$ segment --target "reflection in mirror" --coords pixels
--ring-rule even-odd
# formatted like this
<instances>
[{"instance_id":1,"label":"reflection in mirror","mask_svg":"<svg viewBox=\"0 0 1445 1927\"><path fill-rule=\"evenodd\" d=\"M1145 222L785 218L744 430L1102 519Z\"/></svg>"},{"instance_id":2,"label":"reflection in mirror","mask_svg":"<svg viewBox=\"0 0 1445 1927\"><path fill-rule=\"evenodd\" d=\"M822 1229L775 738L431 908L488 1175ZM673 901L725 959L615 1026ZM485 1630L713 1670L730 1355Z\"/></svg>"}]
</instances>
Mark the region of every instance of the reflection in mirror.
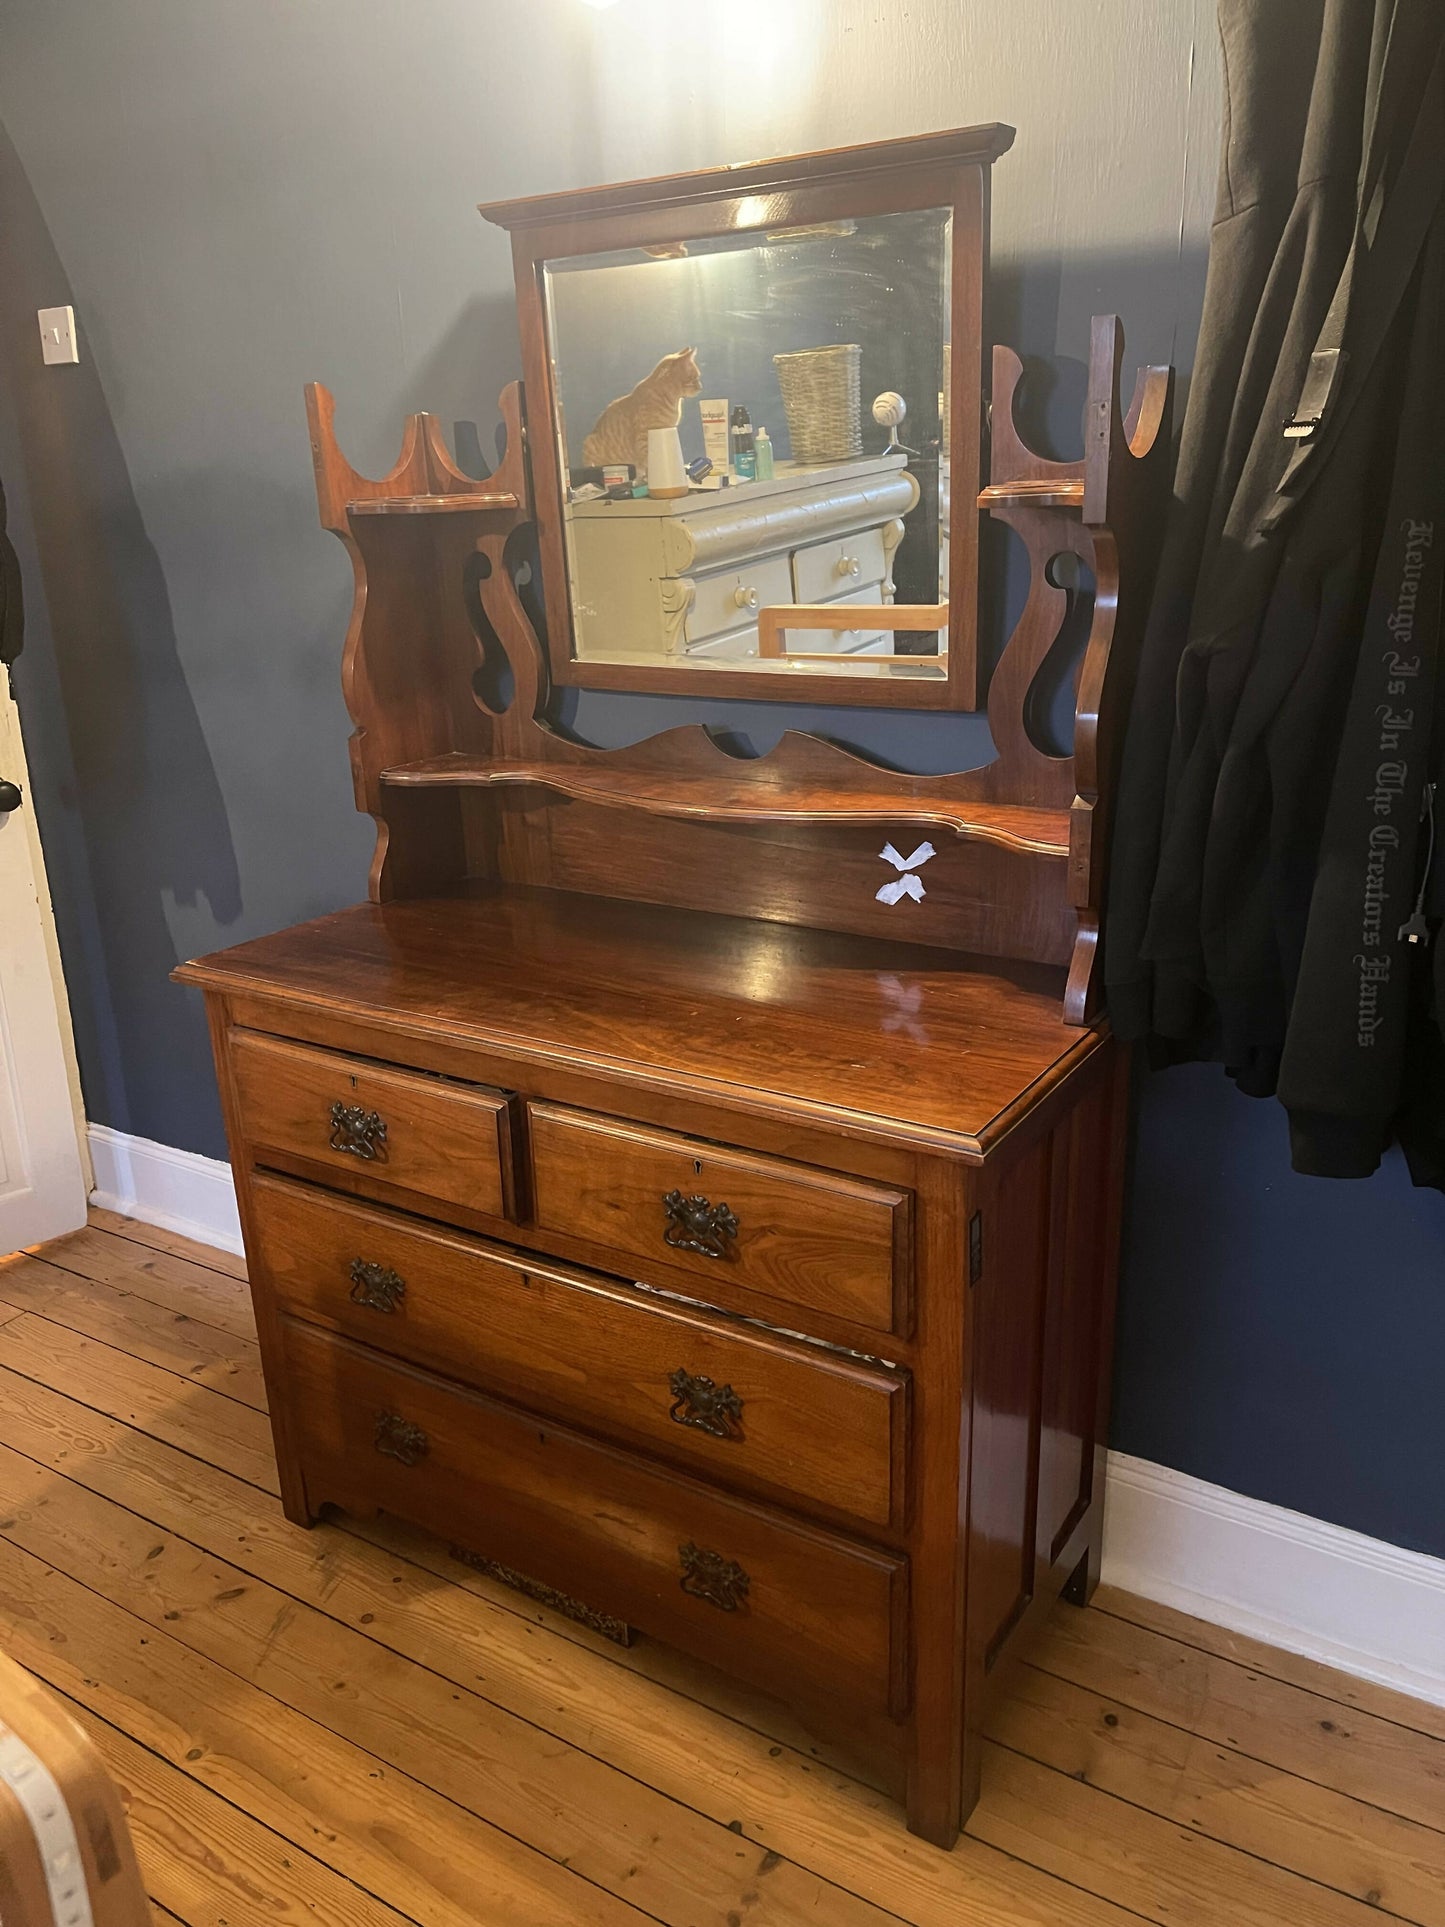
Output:
<instances>
[{"instance_id":1,"label":"reflection in mirror","mask_svg":"<svg viewBox=\"0 0 1445 1927\"><path fill-rule=\"evenodd\" d=\"M554 380L575 657L597 663L946 680L951 211L940 207L547 260L542 270Z\"/></svg>"}]
</instances>

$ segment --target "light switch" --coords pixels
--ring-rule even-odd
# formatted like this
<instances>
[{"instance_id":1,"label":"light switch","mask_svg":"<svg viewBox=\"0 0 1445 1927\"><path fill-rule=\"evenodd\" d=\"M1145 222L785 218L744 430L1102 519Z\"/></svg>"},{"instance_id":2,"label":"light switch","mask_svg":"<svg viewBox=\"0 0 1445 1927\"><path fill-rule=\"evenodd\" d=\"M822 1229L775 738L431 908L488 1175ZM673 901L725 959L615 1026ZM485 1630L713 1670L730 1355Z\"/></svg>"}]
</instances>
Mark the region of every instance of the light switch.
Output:
<instances>
[{"instance_id":1,"label":"light switch","mask_svg":"<svg viewBox=\"0 0 1445 1927\"><path fill-rule=\"evenodd\" d=\"M38 310L43 362L47 364L76 364L79 359L73 309L69 306Z\"/></svg>"}]
</instances>

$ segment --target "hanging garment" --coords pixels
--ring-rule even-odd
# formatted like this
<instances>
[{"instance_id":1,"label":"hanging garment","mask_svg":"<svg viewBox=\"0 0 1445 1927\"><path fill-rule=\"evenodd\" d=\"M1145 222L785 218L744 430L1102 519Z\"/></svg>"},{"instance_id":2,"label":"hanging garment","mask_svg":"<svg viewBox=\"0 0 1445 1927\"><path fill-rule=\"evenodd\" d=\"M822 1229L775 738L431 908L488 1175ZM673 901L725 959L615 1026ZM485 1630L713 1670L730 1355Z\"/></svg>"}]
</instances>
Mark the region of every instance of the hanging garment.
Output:
<instances>
[{"instance_id":1,"label":"hanging garment","mask_svg":"<svg viewBox=\"0 0 1445 1927\"><path fill-rule=\"evenodd\" d=\"M1435 547L1415 542L1421 580L1412 621L1420 692L1409 726L1388 727L1370 708L1390 698L1380 681L1406 522L1431 524L1439 484L1426 478L1442 428L1435 358L1445 337L1437 241L1445 181L1445 12L1432 0L1315 0L1282 8L1262 0L1226 0L1220 10L1229 111L1203 321L1168 534L1129 724L1115 822L1106 965L1110 1012L1121 1035L1164 1037L1181 1054L1213 1047L1247 1090L1279 1093L1298 1112L1293 1139L1299 1167L1347 1174L1372 1168L1400 1098L1408 959L1387 996L1349 960L1362 951L1357 903L1367 870L1391 956L1409 912L1415 889L1417 815L1427 771L1439 595L1431 605ZM1380 728L1406 747L1391 844L1355 849L1366 801L1352 798ZM1355 1020L1362 999L1379 1023L1366 1033Z\"/></svg>"}]
</instances>

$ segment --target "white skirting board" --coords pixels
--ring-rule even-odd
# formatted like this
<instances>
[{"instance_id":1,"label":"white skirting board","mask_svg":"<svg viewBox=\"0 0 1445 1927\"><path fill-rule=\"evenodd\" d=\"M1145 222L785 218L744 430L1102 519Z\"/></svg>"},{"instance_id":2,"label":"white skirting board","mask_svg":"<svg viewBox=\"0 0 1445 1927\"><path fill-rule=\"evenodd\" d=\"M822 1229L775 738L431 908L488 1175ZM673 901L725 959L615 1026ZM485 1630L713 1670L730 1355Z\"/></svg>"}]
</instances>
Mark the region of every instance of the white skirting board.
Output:
<instances>
[{"instance_id":1,"label":"white skirting board","mask_svg":"<svg viewBox=\"0 0 1445 1927\"><path fill-rule=\"evenodd\" d=\"M1357 1533L1237 1494L1158 1465L1115 1452L1109 1460L1103 1577L1110 1585L1445 1706L1445 1561L1404 1551ZM242 1244L229 1165L92 1124L88 1134L97 1180L92 1202L238 1254Z\"/></svg>"},{"instance_id":2,"label":"white skirting board","mask_svg":"<svg viewBox=\"0 0 1445 1927\"><path fill-rule=\"evenodd\" d=\"M91 1203L237 1254L243 1250L232 1173L227 1163L90 1123L87 1136L95 1175Z\"/></svg>"},{"instance_id":3,"label":"white skirting board","mask_svg":"<svg viewBox=\"0 0 1445 1927\"><path fill-rule=\"evenodd\" d=\"M1358 1533L1240 1495L1150 1462L1115 1453L1110 1455L1102 1578L1113 1586L1439 1705L1445 1705L1445 1560L1403 1550Z\"/></svg>"}]
</instances>

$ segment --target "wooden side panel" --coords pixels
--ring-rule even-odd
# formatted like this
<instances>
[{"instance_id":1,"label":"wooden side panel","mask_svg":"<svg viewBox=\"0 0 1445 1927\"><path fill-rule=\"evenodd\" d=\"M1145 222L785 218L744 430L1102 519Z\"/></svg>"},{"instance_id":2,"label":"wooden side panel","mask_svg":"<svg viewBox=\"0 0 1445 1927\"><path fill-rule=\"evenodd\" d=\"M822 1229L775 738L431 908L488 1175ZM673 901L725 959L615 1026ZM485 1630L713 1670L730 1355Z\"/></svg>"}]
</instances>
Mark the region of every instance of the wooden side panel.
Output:
<instances>
[{"instance_id":1,"label":"wooden side panel","mask_svg":"<svg viewBox=\"0 0 1445 1927\"><path fill-rule=\"evenodd\" d=\"M1037 1551L1041 1566L1051 1568L1065 1550L1092 1497L1103 1278L1105 1251L1104 1230L1112 1204L1109 1189L1111 1083L1101 1079L1055 1132L1052 1142L1051 1221L1054 1242L1049 1267L1040 1421Z\"/></svg>"},{"instance_id":2,"label":"wooden side panel","mask_svg":"<svg viewBox=\"0 0 1445 1927\"><path fill-rule=\"evenodd\" d=\"M974 1292L974 1451L970 1481L968 1657L964 1701L964 1812L977 1797L983 1722L1029 1638L1060 1595L1083 1605L1097 1580L1102 1531L1114 1307L1129 1090L1127 1053L1111 1042L1070 1081L1067 1107L1022 1149L1005 1145L989 1161L981 1187L986 1231L983 1273Z\"/></svg>"},{"instance_id":3,"label":"wooden side panel","mask_svg":"<svg viewBox=\"0 0 1445 1927\"><path fill-rule=\"evenodd\" d=\"M1034 1529L1040 1377L1049 1244L1050 1138L1040 1138L1010 1163L990 1203L987 1189L980 1228L981 1262L974 1285L973 1433L968 1581L969 1649L987 1670L1034 1595Z\"/></svg>"}]
</instances>

